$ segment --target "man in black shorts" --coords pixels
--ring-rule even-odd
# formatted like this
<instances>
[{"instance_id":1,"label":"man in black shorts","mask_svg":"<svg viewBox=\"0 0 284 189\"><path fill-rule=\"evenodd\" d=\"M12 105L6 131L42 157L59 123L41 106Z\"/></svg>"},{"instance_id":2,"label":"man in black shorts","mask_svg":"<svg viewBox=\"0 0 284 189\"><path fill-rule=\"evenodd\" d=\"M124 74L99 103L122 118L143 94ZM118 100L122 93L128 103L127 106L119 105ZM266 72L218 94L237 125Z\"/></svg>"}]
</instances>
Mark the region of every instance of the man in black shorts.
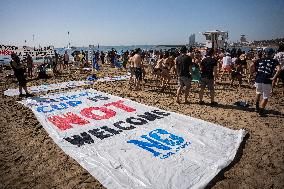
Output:
<instances>
[{"instance_id":1,"label":"man in black shorts","mask_svg":"<svg viewBox=\"0 0 284 189\"><path fill-rule=\"evenodd\" d=\"M214 75L216 78L217 74L217 60L212 57L214 52L214 50L213 49L209 49L206 54L206 56L202 61L200 65L201 75L200 85L201 89L199 93L199 104L202 105L204 104L203 98L204 92L205 87L207 87L210 92L210 97L211 101L210 105L214 106L218 104L214 101Z\"/></svg>"},{"instance_id":2,"label":"man in black shorts","mask_svg":"<svg viewBox=\"0 0 284 189\"><path fill-rule=\"evenodd\" d=\"M178 82L177 97L176 102L179 103L180 103L180 97L181 91L185 85L185 103L188 103L188 100L189 90L191 86L192 64L192 60L190 56L186 55L187 51L187 49L184 45L180 50L181 55L177 57L176 62L176 69L178 78Z\"/></svg>"},{"instance_id":3,"label":"man in black shorts","mask_svg":"<svg viewBox=\"0 0 284 189\"><path fill-rule=\"evenodd\" d=\"M135 55L133 57L133 64L135 76L135 88L136 90L140 90L141 89L140 85L142 78L142 59L140 55L141 50L139 49L141 48L139 48L135 50Z\"/></svg>"}]
</instances>

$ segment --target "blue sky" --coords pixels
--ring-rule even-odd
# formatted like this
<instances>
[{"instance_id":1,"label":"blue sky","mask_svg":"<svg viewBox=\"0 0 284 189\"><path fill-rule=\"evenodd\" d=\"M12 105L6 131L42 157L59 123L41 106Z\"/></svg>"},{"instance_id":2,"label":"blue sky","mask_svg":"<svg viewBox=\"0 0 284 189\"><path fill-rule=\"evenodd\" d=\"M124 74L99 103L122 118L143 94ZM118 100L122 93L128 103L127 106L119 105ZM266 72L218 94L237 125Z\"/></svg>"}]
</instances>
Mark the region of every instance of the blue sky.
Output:
<instances>
[{"instance_id":1,"label":"blue sky","mask_svg":"<svg viewBox=\"0 0 284 189\"><path fill-rule=\"evenodd\" d=\"M199 32L216 29L229 31L229 41L235 41L239 40L241 34L245 34L249 40L270 39L284 36L284 0L204 0L200 1L196 0L0 0L0 43L18 45L24 45L24 41L27 40L27 45L53 45L56 47L62 47L67 45L69 40L73 46L88 46L89 44L112 45L167 44L185 44L188 40L190 34L195 33L197 41L204 42L204 38ZM33 33L36 39L33 42ZM69 38L67 32L70 31Z\"/></svg>"}]
</instances>

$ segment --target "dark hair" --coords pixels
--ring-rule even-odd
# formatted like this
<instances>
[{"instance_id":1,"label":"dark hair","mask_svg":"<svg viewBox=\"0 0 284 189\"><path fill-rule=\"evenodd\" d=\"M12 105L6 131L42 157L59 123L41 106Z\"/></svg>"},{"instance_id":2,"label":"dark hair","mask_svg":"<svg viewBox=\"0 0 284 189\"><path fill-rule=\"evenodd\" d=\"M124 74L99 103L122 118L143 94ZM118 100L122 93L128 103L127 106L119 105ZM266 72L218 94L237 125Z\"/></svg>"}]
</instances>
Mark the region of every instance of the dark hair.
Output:
<instances>
[{"instance_id":1,"label":"dark hair","mask_svg":"<svg viewBox=\"0 0 284 189\"><path fill-rule=\"evenodd\" d=\"M271 48L268 48L263 51L268 55L272 55L274 52L275 51Z\"/></svg>"},{"instance_id":2,"label":"dark hair","mask_svg":"<svg viewBox=\"0 0 284 189\"><path fill-rule=\"evenodd\" d=\"M12 52L11 57L17 64L20 64L20 58L18 57L19 56L14 53L13 54Z\"/></svg>"},{"instance_id":3,"label":"dark hair","mask_svg":"<svg viewBox=\"0 0 284 189\"><path fill-rule=\"evenodd\" d=\"M141 50L142 49L138 48L134 50L136 51L135 52L136 54L140 52Z\"/></svg>"},{"instance_id":4,"label":"dark hair","mask_svg":"<svg viewBox=\"0 0 284 189\"><path fill-rule=\"evenodd\" d=\"M259 51L257 52L258 58L262 58L263 55L263 51Z\"/></svg>"},{"instance_id":5,"label":"dark hair","mask_svg":"<svg viewBox=\"0 0 284 189\"><path fill-rule=\"evenodd\" d=\"M181 53L186 53L187 51L187 50L186 46L182 46L180 50Z\"/></svg>"},{"instance_id":6,"label":"dark hair","mask_svg":"<svg viewBox=\"0 0 284 189\"><path fill-rule=\"evenodd\" d=\"M164 56L164 58L168 58L169 56L169 52L167 51L165 51Z\"/></svg>"},{"instance_id":7,"label":"dark hair","mask_svg":"<svg viewBox=\"0 0 284 189\"><path fill-rule=\"evenodd\" d=\"M136 54L135 51L133 51L129 54L132 56L134 56Z\"/></svg>"},{"instance_id":8,"label":"dark hair","mask_svg":"<svg viewBox=\"0 0 284 189\"><path fill-rule=\"evenodd\" d=\"M207 49L206 54L208 56L212 56L214 52L214 49L210 48L211 49Z\"/></svg>"},{"instance_id":9,"label":"dark hair","mask_svg":"<svg viewBox=\"0 0 284 189\"><path fill-rule=\"evenodd\" d=\"M282 44L279 44L278 52L284 52L284 43L280 43Z\"/></svg>"}]
</instances>

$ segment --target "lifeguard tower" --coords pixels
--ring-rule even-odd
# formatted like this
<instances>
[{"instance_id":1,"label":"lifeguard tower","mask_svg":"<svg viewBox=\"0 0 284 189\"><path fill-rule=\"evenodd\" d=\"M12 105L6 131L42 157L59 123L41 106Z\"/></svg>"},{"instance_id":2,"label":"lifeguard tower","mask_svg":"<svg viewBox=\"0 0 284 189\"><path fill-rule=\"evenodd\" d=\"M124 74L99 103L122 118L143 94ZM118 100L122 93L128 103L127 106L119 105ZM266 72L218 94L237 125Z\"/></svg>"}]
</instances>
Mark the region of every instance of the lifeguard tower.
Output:
<instances>
[{"instance_id":1,"label":"lifeguard tower","mask_svg":"<svg viewBox=\"0 0 284 189\"><path fill-rule=\"evenodd\" d=\"M222 48L226 49L227 46L228 32L218 30L215 30L211 31L207 31L202 33L206 38L206 47L209 48L218 49Z\"/></svg>"}]
</instances>

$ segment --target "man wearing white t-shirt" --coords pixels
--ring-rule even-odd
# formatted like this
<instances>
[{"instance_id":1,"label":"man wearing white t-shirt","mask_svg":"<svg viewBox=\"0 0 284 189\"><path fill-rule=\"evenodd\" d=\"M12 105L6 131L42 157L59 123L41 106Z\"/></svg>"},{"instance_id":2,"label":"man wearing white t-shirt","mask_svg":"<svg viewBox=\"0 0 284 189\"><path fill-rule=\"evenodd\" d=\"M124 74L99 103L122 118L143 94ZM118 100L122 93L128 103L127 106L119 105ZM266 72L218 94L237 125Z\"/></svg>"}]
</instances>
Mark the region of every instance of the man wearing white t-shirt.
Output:
<instances>
[{"instance_id":1,"label":"man wearing white t-shirt","mask_svg":"<svg viewBox=\"0 0 284 189\"><path fill-rule=\"evenodd\" d=\"M227 52L225 55L225 57L223 57L222 62L222 73L220 77L220 80L222 80L222 78L225 72L228 72L230 76L230 74L232 69L231 67L233 63L232 64L232 59L230 53Z\"/></svg>"}]
</instances>

